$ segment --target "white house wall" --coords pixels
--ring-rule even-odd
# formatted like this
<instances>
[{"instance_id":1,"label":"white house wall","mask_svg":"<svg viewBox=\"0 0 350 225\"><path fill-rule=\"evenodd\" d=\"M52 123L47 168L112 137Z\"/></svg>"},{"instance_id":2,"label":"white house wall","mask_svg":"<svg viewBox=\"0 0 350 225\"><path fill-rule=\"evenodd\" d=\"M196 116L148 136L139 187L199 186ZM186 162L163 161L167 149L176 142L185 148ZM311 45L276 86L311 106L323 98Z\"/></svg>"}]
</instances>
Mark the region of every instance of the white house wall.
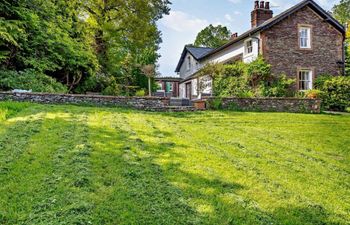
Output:
<instances>
[{"instance_id":1,"label":"white house wall","mask_svg":"<svg viewBox=\"0 0 350 225\"><path fill-rule=\"evenodd\" d=\"M259 46L260 34L256 34L230 46L223 50L210 56L208 59L199 63L193 58L191 54L187 53L184 61L180 69L180 74L179 72L181 78L185 79L192 75L202 68L205 64L209 62L214 63L225 63L235 58L240 55L243 55L243 62L249 63L255 60L259 55L260 51ZM212 94L212 81L207 77L203 77L199 78L201 83L203 80L207 80L208 85L200 92L206 94ZM198 92L198 85L197 78L191 79L192 85L192 96L197 96ZM246 49L245 45L247 40L252 40L253 52L249 54L246 53ZM180 97L185 99L186 95L186 87L185 83L180 84ZM192 65L189 71L187 68L188 60L188 56L190 56L192 61Z\"/></svg>"},{"instance_id":2,"label":"white house wall","mask_svg":"<svg viewBox=\"0 0 350 225\"><path fill-rule=\"evenodd\" d=\"M183 83L179 85L179 97L182 98L186 98L186 94L185 83Z\"/></svg>"},{"instance_id":3,"label":"white house wall","mask_svg":"<svg viewBox=\"0 0 350 225\"><path fill-rule=\"evenodd\" d=\"M255 34L257 35L252 36L232 45L221 51L211 56L203 63L205 64L209 62L222 63L224 63L242 54L243 56L243 62L248 63L252 62L254 60L258 57L259 53L259 46L260 34ZM249 54L246 54L245 46L245 42L249 40L252 40L253 48L253 52Z\"/></svg>"},{"instance_id":4,"label":"white house wall","mask_svg":"<svg viewBox=\"0 0 350 225\"><path fill-rule=\"evenodd\" d=\"M180 76L182 79L186 79L187 78L191 75L198 71L197 64L198 63L191 54L187 53L184 61L180 69ZM192 58L191 59L191 68L188 70L187 66L188 64L188 57Z\"/></svg>"}]
</instances>

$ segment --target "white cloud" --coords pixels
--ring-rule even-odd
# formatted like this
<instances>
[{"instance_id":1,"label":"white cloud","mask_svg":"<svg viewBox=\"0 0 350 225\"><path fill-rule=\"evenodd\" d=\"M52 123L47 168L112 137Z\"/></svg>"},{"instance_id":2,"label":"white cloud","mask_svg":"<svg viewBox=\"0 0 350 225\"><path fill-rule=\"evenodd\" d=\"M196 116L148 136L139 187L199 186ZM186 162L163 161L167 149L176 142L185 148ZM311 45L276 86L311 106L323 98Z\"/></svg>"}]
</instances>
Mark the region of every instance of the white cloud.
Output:
<instances>
[{"instance_id":1,"label":"white cloud","mask_svg":"<svg viewBox=\"0 0 350 225\"><path fill-rule=\"evenodd\" d=\"M227 0L232 3L237 4L242 2L242 0Z\"/></svg>"},{"instance_id":2,"label":"white cloud","mask_svg":"<svg viewBox=\"0 0 350 225\"><path fill-rule=\"evenodd\" d=\"M223 17L226 17L224 18L230 22L234 21L233 20L232 16L228 14L227 14Z\"/></svg>"},{"instance_id":3,"label":"white cloud","mask_svg":"<svg viewBox=\"0 0 350 225\"><path fill-rule=\"evenodd\" d=\"M293 6L301 1L302 0L288 0L290 1L282 0L270 0L270 2L272 7L277 7L276 9L280 10L281 11L285 10ZM327 10L330 10L334 5L340 1L341 0L316 0L317 3L322 7Z\"/></svg>"},{"instance_id":4,"label":"white cloud","mask_svg":"<svg viewBox=\"0 0 350 225\"><path fill-rule=\"evenodd\" d=\"M186 32L195 30L198 31L210 24L207 20L203 20L190 15L181 11L171 11L170 14L164 17L161 22L165 27L169 28L178 32Z\"/></svg>"}]
</instances>

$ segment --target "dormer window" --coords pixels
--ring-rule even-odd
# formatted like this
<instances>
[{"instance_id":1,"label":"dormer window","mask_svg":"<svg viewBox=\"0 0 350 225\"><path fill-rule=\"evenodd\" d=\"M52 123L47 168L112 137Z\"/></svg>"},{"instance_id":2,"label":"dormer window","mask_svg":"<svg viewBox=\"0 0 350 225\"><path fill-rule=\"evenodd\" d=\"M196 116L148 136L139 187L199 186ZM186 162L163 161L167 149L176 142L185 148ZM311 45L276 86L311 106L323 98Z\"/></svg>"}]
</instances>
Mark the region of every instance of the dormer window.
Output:
<instances>
[{"instance_id":1,"label":"dormer window","mask_svg":"<svg viewBox=\"0 0 350 225\"><path fill-rule=\"evenodd\" d=\"M311 27L304 26L300 26L299 29L299 41L300 49L311 49Z\"/></svg>"},{"instance_id":2,"label":"dormer window","mask_svg":"<svg viewBox=\"0 0 350 225\"><path fill-rule=\"evenodd\" d=\"M192 62L191 63L191 58L189 55L187 58L187 71L191 70Z\"/></svg>"},{"instance_id":3,"label":"dormer window","mask_svg":"<svg viewBox=\"0 0 350 225\"><path fill-rule=\"evenodd\" d=\"M253 51L253 44L252 40L250 40L246 42L246 48L245 46L246 50L246 54L251 54Z\"/></svg>"}]
</instances>

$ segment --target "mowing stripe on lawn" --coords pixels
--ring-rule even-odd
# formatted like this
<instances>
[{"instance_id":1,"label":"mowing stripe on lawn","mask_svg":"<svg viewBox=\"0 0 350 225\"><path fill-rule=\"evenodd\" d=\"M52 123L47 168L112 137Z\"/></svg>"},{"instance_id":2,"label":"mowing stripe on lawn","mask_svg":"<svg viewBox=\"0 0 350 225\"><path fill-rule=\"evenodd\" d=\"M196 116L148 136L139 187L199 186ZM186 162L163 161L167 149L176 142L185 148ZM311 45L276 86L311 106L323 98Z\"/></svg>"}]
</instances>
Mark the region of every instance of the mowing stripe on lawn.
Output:
<instances>
[{"instance_id":1,"label":"mowing stripe on lawn","mask_svg":"<svg viewBox=\"0 0 350 225\"><path fill-rule=\"evenodd\" d=\"M72 115L60 113L48 113L39 132L32 136L30 142L26 148L26 153L14 163L9 173L5 179L6 184L2 189L1 193L5 194L4 199L8 199L6 205L6 212L4 220L7 224L60 224L75 223L86 224L89 220L88 214L91 207L90 203L84 201L86 197L86 181L87 177L86 172L87 162L84 158L88 155L89 148L85 146L86 142L86 126L84 126L84 120L75 118Z\"/></svg>"},{"instance_id":2,"label":"mowing stripe on lawn","mask_svg":"<svg viewBox=\"0 0 350 225\"><path fill-rule=\"evenodd\" d=\"M137 130L132 129L129 125L129 117L128 113L113 113L103 112L90 117L90 141L94 150L92 155L94 177L98 178L95 183L97 191L94 194L94 201L96 205L96 210L94 214L95 219L94 224L188 224L195 223L196 219L194 212L181 198L181 192L170 184L164 179L162 170L153 161L152 150L160 149L167 150L164 146L150 143L141 136Z\"/></svg>"}]
</instances>

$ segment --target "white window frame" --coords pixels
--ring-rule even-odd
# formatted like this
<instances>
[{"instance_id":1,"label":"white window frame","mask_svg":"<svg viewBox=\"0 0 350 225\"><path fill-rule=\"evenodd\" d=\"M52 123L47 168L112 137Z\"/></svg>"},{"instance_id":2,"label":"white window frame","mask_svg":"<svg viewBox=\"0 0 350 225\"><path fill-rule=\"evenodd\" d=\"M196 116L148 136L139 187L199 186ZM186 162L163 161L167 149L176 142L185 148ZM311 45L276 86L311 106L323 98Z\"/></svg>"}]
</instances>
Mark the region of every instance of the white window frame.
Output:
<instances>
[{"instance_id":1,"label":"white window frame","mask_svg":"<svg viewBox=\"0 0 350 225\"><path fill-rule=\"evenodd\" d=\"M311 43L311 27L304 26L300 26L299 29L299 45L300 49L310 49L312 48Z\"/></svg>"},{"instance_id":2,"label":"white window frame","mask_svg":"<svg viewBox=\"0 0 350 225\"><path fill-rule=\"evenodd\" d=\"M313 88L313 71L310 69L300 69L298 73L298 82L299 91L305 91L312 90ZM305 75L307 74L308 78L305 79ZM304 77L302 76L303 74L304 76ZM305 83L304 84L304 85L301 84Z\"/></svg>"},{"instance_id":3,"label":"white window frame","mask_svg":"<svg viewBox=\"0 0 350 225\"><path fill-rule=\"evenodd\" d=\"M246 55L250 55L253 54L254 47L253 46L253 41L252 39L248 39L250 40L245 41L245 53ZM251 46L248 46L248 43L251 43Z\"/></svg>"}]
</instances>

